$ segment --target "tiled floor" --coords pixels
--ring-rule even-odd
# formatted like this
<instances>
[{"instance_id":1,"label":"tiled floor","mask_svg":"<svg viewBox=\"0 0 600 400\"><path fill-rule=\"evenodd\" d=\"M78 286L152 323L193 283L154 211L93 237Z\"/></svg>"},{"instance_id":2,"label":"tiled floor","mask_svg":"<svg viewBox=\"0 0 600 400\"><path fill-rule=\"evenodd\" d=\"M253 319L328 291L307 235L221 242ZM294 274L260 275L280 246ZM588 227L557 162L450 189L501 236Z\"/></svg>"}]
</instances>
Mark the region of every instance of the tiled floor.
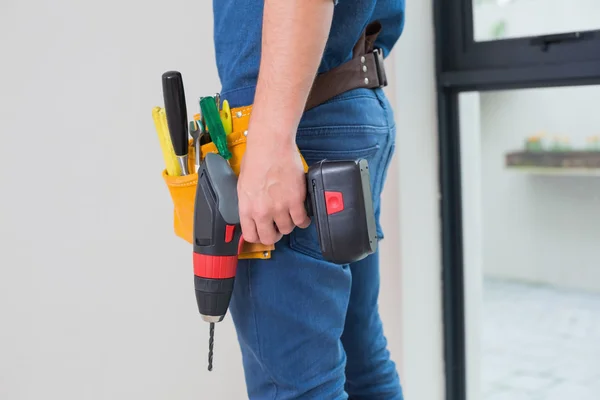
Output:
<instances>
[{"instance_id":1,"label":"tiled floor","mask_svg":"<svg viewBox=\"0 0 600 400\"><path fill-rule=\"evenodd\" d=\"M484 318L482 345L483 356L482 365L483 400L600 400L600 294L589 293L487 279L484 284Z\"/></svg>"}]
</instances>

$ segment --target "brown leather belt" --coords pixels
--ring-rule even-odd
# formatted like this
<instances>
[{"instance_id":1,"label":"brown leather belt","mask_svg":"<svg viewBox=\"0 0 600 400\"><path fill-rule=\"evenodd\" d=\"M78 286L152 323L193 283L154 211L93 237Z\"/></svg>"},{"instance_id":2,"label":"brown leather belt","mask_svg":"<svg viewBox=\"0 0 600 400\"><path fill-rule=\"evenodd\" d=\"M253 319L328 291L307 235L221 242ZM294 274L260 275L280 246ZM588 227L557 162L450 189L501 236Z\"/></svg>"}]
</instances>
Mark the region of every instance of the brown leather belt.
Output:
<instances>
[{"instance_id":1,"label":"brown leather belt","mask_svg":"<svg viewBox=\"0 0 600 400\"><path fill-rule=\"evenodd\" d=\"M367 88L371 89L387 86L387 80L384 65L384 58L381 50L374 47L375 40L381 31L381 26L380 22L376 21L369 24L363 32L360 38L353 49L353 56L351 60L322 74L317 75L314 82L306 104L305 111L315 107L329 100L334 97L347 91L359 88Z\"/></svg>"}]
</instances>

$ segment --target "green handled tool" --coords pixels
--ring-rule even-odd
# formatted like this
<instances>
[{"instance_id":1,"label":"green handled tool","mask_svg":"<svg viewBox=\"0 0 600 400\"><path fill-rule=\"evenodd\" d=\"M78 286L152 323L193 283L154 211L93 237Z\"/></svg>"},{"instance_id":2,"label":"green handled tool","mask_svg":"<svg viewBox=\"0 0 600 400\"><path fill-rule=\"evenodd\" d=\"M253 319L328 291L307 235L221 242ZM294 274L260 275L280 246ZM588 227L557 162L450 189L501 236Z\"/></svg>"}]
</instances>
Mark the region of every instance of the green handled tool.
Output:
<instances>
[{"instance_id":1,"label":"green handled tool","mask_svg":"<svg viewBox=\"0 0 600 400\"><path fill-rule=\"evenodd\" d=\"M206 127L211 139L215 144L220 155L227 160L233 156L228 149L227 144L226 135L220 116L218 108L214 97L205 97L200 100L200 106Z\"/></svg>"}]
</instances>

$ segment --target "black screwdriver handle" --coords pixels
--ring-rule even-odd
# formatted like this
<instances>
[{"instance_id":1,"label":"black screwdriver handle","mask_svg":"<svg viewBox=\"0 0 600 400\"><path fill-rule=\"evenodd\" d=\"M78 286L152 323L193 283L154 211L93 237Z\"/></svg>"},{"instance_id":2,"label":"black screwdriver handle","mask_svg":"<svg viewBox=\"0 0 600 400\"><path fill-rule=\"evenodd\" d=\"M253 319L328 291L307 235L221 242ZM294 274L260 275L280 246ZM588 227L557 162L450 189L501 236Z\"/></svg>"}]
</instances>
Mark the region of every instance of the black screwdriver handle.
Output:
<instances>
[{"instance_id":1,"label":"black screwdriver handle","mask_svg":"<svg viewBox=\"0 0 600 400\"><path fill-rule=\"evenodd\" d=\"M180 157L188 154L188 128L187 113L184 89L182 77L181 73L177 71L169 71L162 74L162 79L164 102L168 126L175 154Z\"/></svg>"}]
</instances>

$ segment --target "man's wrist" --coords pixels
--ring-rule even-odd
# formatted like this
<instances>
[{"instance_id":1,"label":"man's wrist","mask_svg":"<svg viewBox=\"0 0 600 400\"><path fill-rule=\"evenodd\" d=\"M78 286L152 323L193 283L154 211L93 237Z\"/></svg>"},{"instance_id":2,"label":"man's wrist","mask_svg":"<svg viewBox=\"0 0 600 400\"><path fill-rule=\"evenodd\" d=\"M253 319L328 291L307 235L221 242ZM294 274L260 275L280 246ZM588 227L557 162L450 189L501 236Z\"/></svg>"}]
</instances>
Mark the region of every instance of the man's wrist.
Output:
<instances>
[{"instance_id":1,"label":"man's wrist","mask_svg":"<svg viewBox=\"0 0 600 400\"><path fill-rule=\"evenodd\" d=\"M289 109L280 105L269 105L265 97L265 101L257 101L254 108L250 119L248 141L251 137L260 141L267 140L273 143L285 144L290 142L294 142L299 121L295 111L290 105ZM277 98L277 94L273 94L270 98Z\"/></svg>"},{"instance_id":2,"label":"man's wrist","mask_svg":"<svg viewBox=\"0 0 600 400\"><path fill-rule=\"evenodd\" d=\"M296 129L283 129L280 127L276 127L268 125L256 124L249 126L247 141L247 145L250 147L259 146L263 147L276 148L280 147L285 148L289 147L291 145L295 145Z\"/></svg>"}]
</instances>

